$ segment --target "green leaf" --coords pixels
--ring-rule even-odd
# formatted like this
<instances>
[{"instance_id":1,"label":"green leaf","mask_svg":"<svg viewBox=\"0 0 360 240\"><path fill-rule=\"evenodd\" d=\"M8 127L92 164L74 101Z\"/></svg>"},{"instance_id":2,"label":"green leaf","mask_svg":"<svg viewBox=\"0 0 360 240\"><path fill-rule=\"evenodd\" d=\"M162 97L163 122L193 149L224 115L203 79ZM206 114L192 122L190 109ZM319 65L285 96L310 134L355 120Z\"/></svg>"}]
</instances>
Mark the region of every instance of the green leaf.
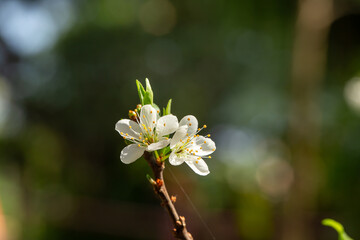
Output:
<instances>
[{"instance_id":1,"label":"green leaf","mask_svg":"<svg viewBox=\"0 0 360 240\"><path fill-rule=\"evenodd\" d=\"M171 114L171 108L172 100L171 98L168 102L166 109L163 110L164 114L162 115L167 115Z\"/></svg>"},{"instance_id":2,"label":"green leaf","mask_svg":"<svg viewBox=\"0 0 360 240\"><path fill-rule=\"evenodd\" d=\"M146 77L145 81L146 83L146 94L144 96L144 105L149 104L153 105L153 92L149 81Z\"/></svg>"},{"instance_id":3,"label":"green leaf","mask_svg":"<svg viewBox=\"0 0 360 240\"><path fill-rule=\"evenodd\" d=\"M140 82L141 81L136 80L136 83L139 96L141 104L144 105L144 98L146 94L146 92L143 86Z\"/></svg>"},{"instance_id":4,"label":"green leaf","mask_svg":"<svg viewBox=\"0 0 360 240\"><path fill-rule=\"evenodd\" d=\"M338 222L332 219L324 219L322 222L323 225L331 227L337 231L339 236L339 240L354 240L348 236L344 230L343 225Z\"/></svg>"}]
</instances>

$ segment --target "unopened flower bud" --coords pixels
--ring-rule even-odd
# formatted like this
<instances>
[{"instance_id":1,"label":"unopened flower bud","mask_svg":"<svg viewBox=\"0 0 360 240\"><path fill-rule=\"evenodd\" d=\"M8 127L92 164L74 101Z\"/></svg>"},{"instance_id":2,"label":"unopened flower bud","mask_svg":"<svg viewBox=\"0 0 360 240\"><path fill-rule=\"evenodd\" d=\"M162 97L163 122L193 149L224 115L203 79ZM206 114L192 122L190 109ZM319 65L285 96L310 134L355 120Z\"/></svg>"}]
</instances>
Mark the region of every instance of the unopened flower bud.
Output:
<instances>
[{"instance_id":1,"label":"unopened flower bud","mask_svg":"<svg viewBox=\"0 0 360 240\"><path fill-rule=\"evenodd\" d=\"M131 120L136 121L137 117L137 113L136 115L135 111L129 110L129 117Z\"/></svg>"}]
</instances>

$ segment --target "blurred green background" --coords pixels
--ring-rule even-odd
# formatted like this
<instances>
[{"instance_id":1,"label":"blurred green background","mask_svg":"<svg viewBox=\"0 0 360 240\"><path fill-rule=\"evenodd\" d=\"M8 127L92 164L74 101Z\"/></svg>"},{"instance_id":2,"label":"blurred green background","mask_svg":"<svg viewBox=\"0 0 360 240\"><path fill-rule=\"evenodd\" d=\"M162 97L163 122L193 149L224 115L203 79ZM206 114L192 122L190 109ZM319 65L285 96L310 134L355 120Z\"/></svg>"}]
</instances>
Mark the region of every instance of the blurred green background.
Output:
<instances>
[{"instance_id":1,"label":"blurred green background","mask_svg":"<svg viewBox=\"0 0 360 240\"><path fill-rule=\"evenodd\" d=\"M172 239L170 219L159 204L145 175L151 172L143 158L130 165L121 164L119 157L124 141L114 129L116 122L138 103L135 80L150 79L155 95L154 101L161 107L173 98L172 113L181 118L189 113L197 116L200 124L207 124L206 134L210 133L218 148L208 163L211 173L205 177L198 176L186 166L173 167L168 164L165 174L169 191L178 197L176 205L180 213L186 217L189 230L196 239L215 239L276 240L321 240L336 239L335 233L321 225L321 218L330 217L343 223L351 237L360 239L360 118L360 0L304 0L300 2L284 0L231 0L225 1L179 0L60 0L0 0L0 240L90 239ZM169 171L170 168L201 215L200 219ZM201 219L208 225L212 233L207 230Z\"/></svg>"}]
</instances>

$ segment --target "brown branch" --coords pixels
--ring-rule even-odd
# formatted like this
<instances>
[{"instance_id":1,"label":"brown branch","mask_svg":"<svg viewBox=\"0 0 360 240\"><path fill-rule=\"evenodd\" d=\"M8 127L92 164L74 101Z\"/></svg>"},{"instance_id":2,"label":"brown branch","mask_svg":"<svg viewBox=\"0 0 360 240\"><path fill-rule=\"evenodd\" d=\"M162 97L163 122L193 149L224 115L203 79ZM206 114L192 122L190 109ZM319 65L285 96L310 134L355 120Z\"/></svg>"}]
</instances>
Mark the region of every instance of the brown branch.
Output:
<instances>
[{"instance_id":1,"label":"brown branch","mask_svg":"<svg viewBox=\"0 0 360 240\"><path fill-rule=\"evenodd\" d=\"M144 152L144 157L150 166L154 174L155 180L153 183L154 191L161 201L161 205L166 209L173 223L174 228L173 231L175 238L185 240L193 240L192 236L187 230L185 222L185 218L177 213L176 209L167 191L163 177L163 173L165 166L164 162L162 162L154 157L152 153Z\"/></svg>"}]
</instances>

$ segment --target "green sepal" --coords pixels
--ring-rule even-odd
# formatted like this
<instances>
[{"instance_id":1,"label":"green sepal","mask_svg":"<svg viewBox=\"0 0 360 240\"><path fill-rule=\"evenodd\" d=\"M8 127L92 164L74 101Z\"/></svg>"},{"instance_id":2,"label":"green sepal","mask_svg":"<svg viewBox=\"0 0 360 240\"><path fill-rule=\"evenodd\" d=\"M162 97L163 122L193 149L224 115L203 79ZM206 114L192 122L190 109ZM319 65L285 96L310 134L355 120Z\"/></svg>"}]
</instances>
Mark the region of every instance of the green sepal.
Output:
<instances>
[{"instance_id":1,"label":"green sepal","mask_svg":"<svg viewBox=\"0 0 360 240\"><path fill-rule=\"evenodd\" d=\"M169 99L168 103L166 108L163 108L163 114L164 116L167 115L171 114L171 109L172 99Z\"/></svg>"},{"instance_id":2,"label":"green sepal","mask_svg":"<svg viewBox=\"0 0 360 240\"><path fill-rule=\"evenodd\" d=\"M136 80L136 83L139 96L141 104L144 105L144 98L146 94L146 92L143 86L140 81Z\"/></svg>"},{"instance_id":3,"label":"green sepal","mask_svg":"<svg viewBox=\"0 0 360 240\"><path fill-rule=\"evenodd\" d=\"M343 225L338 222L332 219L325 219L322 221L322 225L331 227L336 230L339 236L338 240L354 240L348 236L344 230Z\"/></svg>"}]
</instances>

